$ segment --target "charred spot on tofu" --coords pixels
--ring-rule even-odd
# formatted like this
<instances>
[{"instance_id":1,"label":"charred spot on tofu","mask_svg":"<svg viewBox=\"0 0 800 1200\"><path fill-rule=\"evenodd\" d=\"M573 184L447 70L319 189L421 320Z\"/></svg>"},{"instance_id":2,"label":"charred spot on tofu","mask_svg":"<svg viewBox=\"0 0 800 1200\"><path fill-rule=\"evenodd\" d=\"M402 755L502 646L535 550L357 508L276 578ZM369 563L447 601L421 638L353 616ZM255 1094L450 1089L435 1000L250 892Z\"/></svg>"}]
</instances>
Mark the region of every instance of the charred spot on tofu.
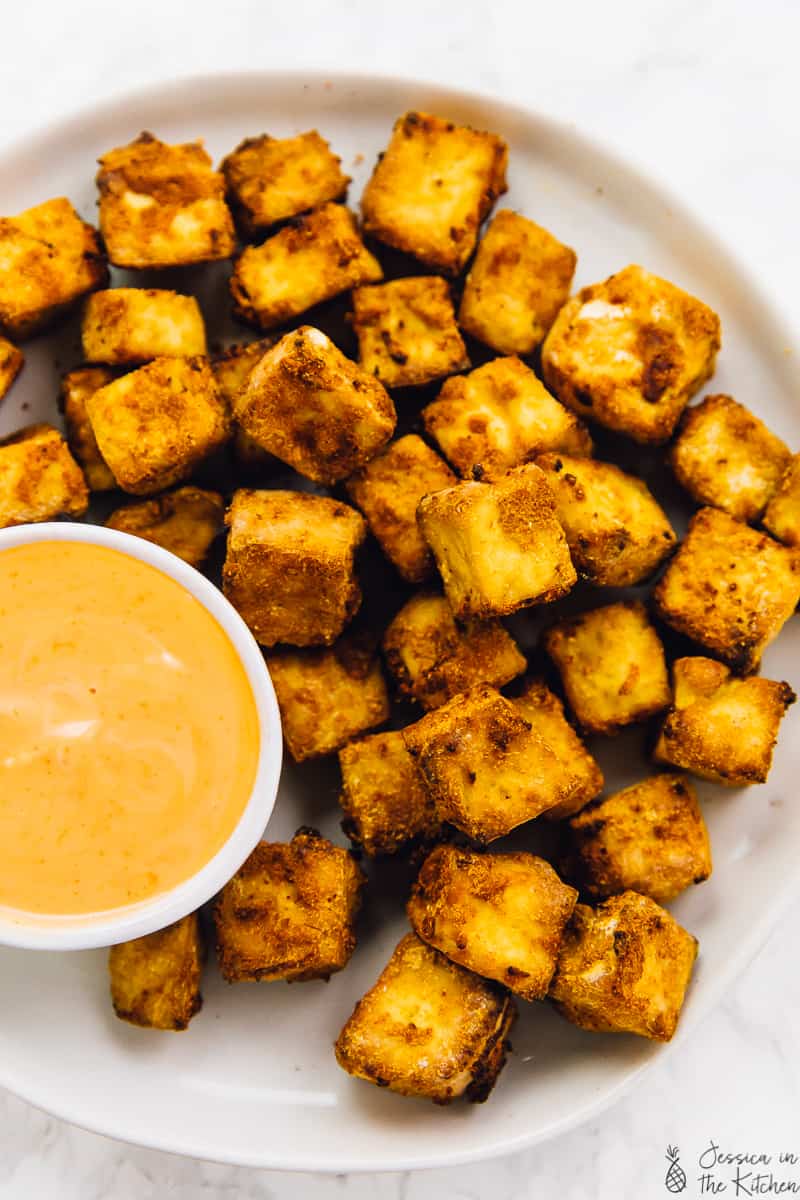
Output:
<instances>
[{"instance_id":1,"label":"charred spot on tofu","mask_svg":"<svg viewBox=\"0 0 800 1200\"><path fill-rule=\"evenodd\" d=\"M353 292L353 326L359 342L359 359L363 369L390 388L421 385L468 368L470 361L456 323L453 304L447 283L441 277L428 276L397 279L388 283L359 288Z\"/></svg>"},{"instance_id":2,"label":"charred spot on tofu","mask_svg":"<svg viewBox=\"0 0 800 1200\"><path fill-rule=\"evenodd\" d=\"M339 762L342 778L340 801L345 817L342 826L348 837L370 857L394 854L413 843L432 839L438 831L440 824L432 801L399 730L393 730L363 737L349 743L339 751Z\"/></svg>"},{"instance_id":3,"label":"charred spot on tofu","mask_svg":"<svg viewBox=\"0 0 800 1200\"><path fill-rule=\"evenodd\" d=\"M58 430L48 424L36 424L21 429L0 442L0 528L49 520L61 515L75 517L82 515L88 507L89 493L82 471L72 456L66 442Z\"/></svg>"},{"instance_id":4,"label":"charred spot on tofu","mask_svg":"<svg viewBox=\"0 0 800 1200\"><path fill-rule=\"evenodd\" d=\"M118 376L111 368L99 366L84 366L66 373L62 378L59 405L64 416L67 440L70 450L82 469L90 491L108 491L117 487L116 479L100 453L87 411L87 398L111 382Z\"/></svg>"},{"instance_id":5,"label":"charred spot on tofu","mask_svg":"<svg viewBox=\"0 0 800 1200\"><path fill-rule=\"evenodd\" d=\"M112 1002L117 1017L137 1026L172 1031L183 1031L202 1006L200 987L205 950L198 914L194 912L162 930L111 947L109 953L109 970Z\"/></svg>"},{"instance_id":6,"label":"charred spot on tofu","mask_svg":"<svg viewBox=\"0 0 800 1200\"><path fill-rule=\"evenodd\" d=\"M96 292L89 297L84 308L82 323L82 346L86 360L93 363L116 365L138 364L160 356L205 356L206 340L203 318L197 300L193 297L167 290L138 288L115 288Z\"/></svg>"},{"instance_id":7,"label":"charred spot on tofu","mask_svg":"<svg viewBox=\"0 0 800 1200\"><path fill-rule=\"evenodd\" d=\"M800 455L795 455L790 460L777 487L768 503L763 520L764 526L775 538L789 546L796 547L800 546Z\"/></svg>"},{"instance_id":8,"label":"charred spot on tofu","mask_svg":"<svg viewBox=\"0 0 800 1200\"><path fill-rule=\"evenodd\" d=\"M223 528L225 507L222 495L193 486L186 486L151 499L117 509L105 522L108 527L132 534L159 545L199 569L207 557L212 543Z\"/></svg>"},{"instance_id":9,"label":"charred spot on tofu","mask_svg":"<svg viewBox=\"0 0 800 1200\"><path fill-rule=\"evenodd\" d=\"M0 334L0 401L7 394L24 364L24 354L11 342Z\"/></svg>"}]
</instances>

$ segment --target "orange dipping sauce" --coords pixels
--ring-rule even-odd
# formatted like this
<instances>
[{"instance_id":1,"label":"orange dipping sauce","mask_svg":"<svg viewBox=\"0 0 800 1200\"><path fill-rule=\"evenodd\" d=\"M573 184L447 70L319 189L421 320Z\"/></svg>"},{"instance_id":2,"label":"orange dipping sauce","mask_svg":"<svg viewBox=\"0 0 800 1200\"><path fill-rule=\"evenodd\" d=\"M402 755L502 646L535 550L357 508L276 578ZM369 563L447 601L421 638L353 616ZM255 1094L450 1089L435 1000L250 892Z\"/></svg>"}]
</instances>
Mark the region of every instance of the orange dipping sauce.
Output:
<instances>
[{"instance_id":1,"label":"orange dipping sauce","mask_svg":"<svg viewBox=\"0 0 800 1200\"><path fill-rule=\"evenodd\" d=\"M246 672L227 636L207 609L177 583L145 562L88 542L37 542L0 551L0 906L37 914L87 914L131 905L174 887L200 870L226 842L246 808L256 775L259 752L258 712Z\"/></svg>"}]
</instances>

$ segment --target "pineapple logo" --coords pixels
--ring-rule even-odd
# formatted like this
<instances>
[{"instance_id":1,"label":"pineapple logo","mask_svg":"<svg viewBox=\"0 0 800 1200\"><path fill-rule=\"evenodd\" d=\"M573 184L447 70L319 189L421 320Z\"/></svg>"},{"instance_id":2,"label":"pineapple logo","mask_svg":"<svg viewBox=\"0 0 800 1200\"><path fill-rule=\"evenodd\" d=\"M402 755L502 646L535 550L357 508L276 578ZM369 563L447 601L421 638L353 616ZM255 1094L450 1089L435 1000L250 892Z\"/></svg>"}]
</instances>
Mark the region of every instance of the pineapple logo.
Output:
<instances>
[{"instance_id":1,"label":"pineapple logo","mask_svg":"<svg viewBox=\"0 0 800 1200\"><path fill-rule=\"evenodd\" d=\"M686 1175L679 1162L679 1149L674 1146L668 1146L666 1156L670 1164L665 1177L665 1186L668 1192L675 1194L683 1192L687 1185L687 1180Z\"/></svg>"}]
</instances>

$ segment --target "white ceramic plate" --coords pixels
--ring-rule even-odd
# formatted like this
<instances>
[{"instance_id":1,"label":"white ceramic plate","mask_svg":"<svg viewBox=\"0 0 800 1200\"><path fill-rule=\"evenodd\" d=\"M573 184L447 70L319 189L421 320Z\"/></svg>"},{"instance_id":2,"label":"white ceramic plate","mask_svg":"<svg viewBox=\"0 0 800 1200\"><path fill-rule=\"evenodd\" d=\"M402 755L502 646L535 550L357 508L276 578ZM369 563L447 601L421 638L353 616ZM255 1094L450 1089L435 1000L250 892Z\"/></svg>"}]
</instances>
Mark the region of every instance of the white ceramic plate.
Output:
<instances>
[{"instance_id":1,"label":"white ceramic plate","mask_svg":"<svg viewBox=\"0 0 800 1200\"><path fill-rule=\"evenodd\" d=\"M262 1167L336 1171L402 1169L457 1163L520 1149L575 1125L615 1099L664 1049L634 1038L591 1035L572 1028L545 1005L521 1005L513 1055L487 1105L440 1108L398 1097L347 1077L334 1062L331 1044L357 998L373 981L404 926L401 903L381 898L366 909L359 946L349 967L328 983L226 987L208 964L204 1008L184 1035L137 1031L115 1019L108 1001L104 952L53 954L0 950L0 1083L43 1108L93 1130L169 1151ZM58 123L0 157L0 212L7 213L64 192L90 220L95 214L94 161L99 153L149 128L170 141L204 136L213 155L220 156L245 136L265 131L282 136L317 126L342 156L356 197L398 114L409 107L427 109L503 133L510 143L510 190L501 203L520 209L579 250L578 284L590 283L635 260L691 289L721 312L725 344L712 390L732 391L795 447L800 446L800 394L780 317L731 258L679 203L571 129L492 100L409 82L350 76L281 74L207 78L165 85ZM759 946L795 887L800 839L800 807L793 801L800 760L796 713L789 711L769 784L732 794L701 786L716 861L712 880L680 898L673 912L700 940L701 954L678 1036L668 1052L681 1054L684 1035L716 1003ZM30 365L0 411L0 433L37 418L53 418L58 369L78 362L76 322L55 339L28 344ZM268 835L284 839L301 823L312 823L339 840L335 768L287 768ZM613 785L644 775L639 732L595 747ZM764 674L800 682L800 622L794 621L764 658ZM224 269L202 272L204 304L225 303Z\"/></svg>"}]
</instances>

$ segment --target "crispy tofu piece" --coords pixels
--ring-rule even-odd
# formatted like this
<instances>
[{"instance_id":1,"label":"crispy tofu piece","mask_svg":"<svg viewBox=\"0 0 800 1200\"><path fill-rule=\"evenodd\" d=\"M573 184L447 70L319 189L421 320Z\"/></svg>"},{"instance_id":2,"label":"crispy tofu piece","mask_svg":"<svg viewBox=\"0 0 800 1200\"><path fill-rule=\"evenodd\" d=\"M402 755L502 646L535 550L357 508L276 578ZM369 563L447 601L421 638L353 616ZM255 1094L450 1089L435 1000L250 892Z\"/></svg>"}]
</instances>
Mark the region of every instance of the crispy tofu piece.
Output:
<instances>
[{"instance_id":1,"label":"crispy tofu piece","mask_svg":"<svg viewBox=\"0 0 800 1200\"><path fill-rule=\"evenodd\" d=\"M481 976L498 981L529 1002L545 997L553 975L565 927L579 898L576 890L564 884L547 861L528 853L483 854L441 844L433 849L423 864L406 907L414 932L453 961Z\"/></svg>"},{"instance_id":2,"label":"crispy tofu piece","mask_svg":"<svg viewBox=\"0 0 800 1200\"><path fill-rule=\"evenodd\" d=\"M538 677L525 681L524 691L510 698L516 709L553 752L565 771L568 784L565 797L561 802L546 810L542 815L546 820L561 820L580 810L602 790L604 777L598 764L586 748L573 727L565 717L563 703Z\"/></svg>"},{"instance_id":3,"label":"crispy tofu piece","mask_svg":"<svg viewBox=\"0 0 800 1200\"><path fill-rule=\"evenodd\" d=\"M664 621L705 648L736 671L745 674L755 670L767 645L775 638L800 602L800 554L716 509L704 507L692 518L687 535L652 594L656 610Z\"/></svg>"},{"instance_id":4,"label":"crispy tofu piece","mask_svg":"<svg viewBox=\"0 0 800 1200\"><path fill-rule=\"evenodd\" d=\"M146 131L128 145L113 149L100 157L97 177L101 233L112 264L132 269L169 267L229 258L234 253L236 241L232 217L225 200L225 185L222 175L215 171L201 141L174 145L165 144Z\"/></svg>"},{"instance_id":5,"label":"crispy tofu piece","mask_svg":"<svg viewBox=\"0 0 800 1200\"><path fill-rule=\"evenodd\" d=\"M434 115L409 111L396 120L389 146L381 155L362 195L362 209L365 231L387 244L451 276L462 271L476 244L479 228L497 199L506 189L507 145L500 136L460 126Z\"/></svg>"},{"instance_id":6,"label":"crispy tofu piece","mask_svg":"<svg viewBox=\"0 0 800 1200\"><path fill-rule=\"evenodd\" d=\"M380 383L345 356L323 332L307 325L288 333L258 361L234 399L234 415L241 428L257 445L316 482L331 485L347 477L374 457L392 436L397 418L391 398Z\"/></svg>"},{"instance_id":7,"label":"crispy tofu piece","mask_svg":"<svg viewBox=\"0 0 800 1200\"><path fill-rule=\"evenodd\" d=\"M0 400L6 395L24 364L24 354L11 342L0 334Z\"/></svg>"},{"instance_id":8,"label":"crispy tofu piece","mask_svg":"<svg viewBox=\"0 0 800 1200\"><path fill-rule=\"evenodd\" d=\"M71 455L67 444L58 430L48 424L34 424L21 429L0 441L0 528L50 520L60 515L78 517L88 509L89 493L82 471Z\"/></svg>"},{"instance_id":9,"label":"crispy tofu piece","mask_svg":"<svg viewBox=\"0 0 800 1200\"><path fill-rule=\"evenodd\" d=\"M493 360L469 373L446 380L437 398L423 409L422 416L426 430L462 477L480 479L495 478L547 451L556 450L582 456L592 455L592 441L583 423L548 392L533 371L515 356Z\"/></svg>"},{"instance_id":10,"label":"crispy tofu piece","mask_svg":"<svg viewBox=\"0 0 800 1200\"><path fill-rule=\"evenodd\" d=\"M669 903L690 885L701 883L711 875L712 865L708 831L693 787L682 775L661 773L591 804L569 820L569 845L562 874L591 897L602 898L630 890L649 897L661 904Z\"/></svg>"},{"instance_id":11,"label":"crispy tofu piece","mask_svg":"<svg viewBox=\"0 0 800 1200\"><path fill-rule=\"evenodd\" d=\"M348 837L370 857L395 854L413 842L430 840L437 834L440 825L434 807L399 729L360 738L343 747L338 755L342 778L340 801L345 817L342 826Z\"/></svg>"},{"instance_id":12,"label":"crispy tofu piece","mask_svg":"<svg viewBox=\"0 0 800 1200\"><path fill-rule=\"evenodd\" d=\"M246 384L253 369L265 354L275 345L277 337L268 336L260 339L245 343L233 344L211 358L211 365L219 390L227 404L232 408L236 397Z\"/></svg>"},{"instance_id":13,"label":"crispy tofu piece","mask_svg":"<svg viewBox=\"0 0 800 1200\"><path fill-rule=\"evenodd\" d=\"M357 736L385 722L390 714L388 695L380 664L372 646L357 636L345 635L330 648L298 651L276 651L267 655L267 662L281 713L284 739L294 761L298 762L336 752Z\"/></svg>"},{"instance_id":14,"label":"crispy tofu piece","mask_svg":"<svg viewBox=\"0 0 800 1200\"><path fill-rule=\"evenodd\" d=\"M621 587L631 586L646 580L674 549L677 539L666 514L642 480L626 473L613 464L586 458L575 458L563 454L549 453L537 457L536 463L546 475L555 497L557 518L564 530L573 563L581 577L598 586Z\"/></svg>"},{"instance_id":15,"label":"crispy tofu piece","mask_svg":"<svg viewBox=\"0 0 800 1200\"><path fill-rule=\"evenodd\" d=\"M202 314L195 298L168 290L140 288L113 288L93 293L86 302L82 322L82 343L84 356L89 362L116 365L138 364L160 356L192 357L206 355L206 337Z\"/></svg>"},{"instance_id":16,"label":"crispy tofu piece","mask_svg":"<svg viewBox=\"0 0 800 1200\"><path fill-rule=\"evenodd\" d=\"M396 388L427 383L469 368L470 363L465 346L456 324L454 307L447 282L436 275L396 279L388 283L359 288L353 292L353 325L359 342L359 360L364 370L377 378L387 387Z\"/></svg>"},{"instance_id":17,"label":"crispy tofu piece","mask_svg":"<svg viewBox=\"0 0 800 1200\"><path fill-rule=\"evenodd\" d=\"M113 490L117 487L116 479L100 453L87 411L87 399L99 389L114 381L118 374L108 367L96 366L83 366L66 373L62 378L59 405L64 415L66 435L70 450L81 467L89 488L93 492Z\"/></svg>"},{"instance_id":18,"label":"crispy tofu piece","mask_svg":"<svg viewBox=\"0 0 800 1200\"><path fill-rule=\"evenodd\" d=\"M379 262L363 245L353 213L340 204L328 203L291 223L259 245L246 247L236 261L230 283L235 312L243 320L266 331L290 321L314 306L328 300L349 289L381 280L384 276Z\"/></svg>"},{"instance_id":19,"label":"crispy tofu piece","mask_svg":"<svg viewBox=\"0 0 800 1200\"><path fill-rule=\"evenodd\" d=\"M346 967L356 943L354 927L366 878L349 852L336 846L312 829L301 828L288 843L259 843L248 859L221 891L214 909L218 961L222 975L229 983L285 980L289 982L323 979Z\"/></svg>"},{"instance_id":20,"label":"crispy tofu piece","mask_svg":"<svg viewBox=\"0 0 800 1200\"><path fill-rule=\"evenodd\" d=\"M87 395L86 410L101 454L122 489L133 494L152 494L186 478L198 463L227 441L230 434L230 417L206 359L201 357L185 358L167 356L158 358Z\"/></svg>"},{"instance_id":21,"label":"crispy tofu piece","mask_svg":"<svg viewBox=\"0 0 800 1200\"><path fill-rule=\"evenodd\" d=\"M411 932L401 940L373 988L360 999L336 1041L335 1050L338 1063L347 1073L403 1095L423 1097L441 1105L463 1096L474 1102L486 1101L506 1060L508 1035L517 1012L506 990L451 962Z\"/></svg>"},{"instance_id":22,"label":"crispy tofu piece","mask_svg":"<svg viewBox=\"0 0 800 1200\"><path fill-rule=\"evenodd\" d=\"M418 766L441 819L455 826L478 844L487 844L565 800L571 788L570 772L510 701L489 685L480 684L458 696L403 730L405 743Z\"/></svg>"},{"instance_id":23,"label":"crispy tofu piece","mask_svg":"<svg viewBox=\"0 0 800 1200\"><path fill-rule=\"evenodd\" d=\"M360 607L361 593L355 571L355 553L367 535L365 520L352 507L329 498L295 491L238 489L234 494L226 518L230 530L222 581L224 593L237 609L261 645L272 646L280 642L298 646L331 645Z\"/></svg>"},{"instance_id":24,"label":"crispy tofu piece","mask_svg":"<svg viewBox=\"0 0 800 1200\"><path fill-rule=\"evenodd\" d=\"M386 662L396 681L400 694L416 701L427 711L433 710L476 684L484 682L500 688L525 670L526 661L513 639L500 622L495 620L469 620L461 626L457 624L446 598L434 592L422 590L412 597L399 611L386 630L383 646Z\"/></svg>"},{"instance_id":25,"label":"crispy tofu piece","mask_svg":"<svg viewBox=\"0 0 800 1200\"><path fill-rule=\"evenodd\" d=\"M704 657L683 657L673 663L674 702L664 720L654 754L656 761L668 763L723 785L739 786L766 782L781 721L796 697L789 684L758 677L738 678L723 664Z\"/></svg>"},{"instance_id":26,"label":"crispy tofu piece","mask_svg":"<svg viewBox=\"0 0 800 1200\"><path fill-rule=\"evenodd\" d=\"M545 229L514 211L504 210L494 216L481 240L472 266L467 276L459 312L459 323L464 330L501 354L530 355L541 342L561 309L568 299L577 259L574 251L559 241Z\"/></svg>"},{"instance_id":27,"label":"crispy tofu piece","mask_svg":"<svg viewBox=\"0 0 800 1200\"><path fill-rule=\"evenodd\" d=\"M785 544L794 547L800 546L800 455L795 455L790 460L778 485L767 506L763 519L764 526L772 535Z\"/></svg>"},{"instance_id":28,"label":"crispy tofu piece","mask_svg":"<svg viewBox=\"0 0 800 1200\"><path fill-rule=\"evenodd\" d=\"M241 228L247 236L254 236L275 224L331 201L344 199L351 179L341 171L341 159L332 152L328 143L315 129L292 137L277 139L265 134L244 139L220 164L226 182L229 201Z\"/></svg>"},{"instance_id":29,"label":"crispy tofu piece","mask_svg":"<svg viewBox=\"0 0 800 1200\"><path fill-rule=\"evenodd\" d=\"M561 401L579 414L644 444L668 441L688 400L712 375L720 342L720 320L709 307L676 286L632 264L601 283L583 289L562 308L544 342L541 358L545 383Z\"/></svg>"},{"instance_id":30,"label":"crispy tofu piece","mask_svg":"<svg viewBox=\"0 0 800 1200\"><path fill-rule=\"evenodd\" d=\"M108 284L108 270L96 230L81 219L69 201L63 196L33 207L14 217L0 218L0 325L15 338L22 339L40 331L51 324L88 292Z\"/></svg>"},{"instance_id":31,"label":"crispy tofu piece","mask_svg":"<svg viewBox=\"0 0 800 1200\"><path fill-rule=\"evenodd\" d=\"M192 486L185 486L151 499L119 508L110 515L106 522L108 527L141 537L162 547L197 568L201 567L207 556L212 543L224 526L225 505L222 496L217 493Z\"/></svg>"},{"instance_id":32,"label":"crispy tofu piece","mask_svg":"<svg viewBox=\"0 0 800 1200\"><path fill-rule=\"evenodd\" d=\"M417 524L416 513L419 502L424 495L453 485L457 480L445 462L417 435L410 434L394 441L346 482L348 495L364 514L374 536L403 579L411 583L423 582L434 573L433 558Z\"/></svg>"},{"instance_id":33,"label":"crispy tofu piece","mask_svg":"<svg viewBox=\"0 0 800 1200\"><path fill-rule=\"evenodd\" d=\"M202 1006L200 986L205 950L198 915L194 912L164 929L136 939L112 946L109 952L109 968L112 1002L117 1017L138 1026L171 1031L183 1031Z\"/></svg>"},{"instance_id":34,"label":"crispy tofu piece","mask_svg":"<svg viewBox=\"0 0 800 1200\"><path fill-rule=\"evenodd\" d=\"M671 915L650 898L628 890L599 904L595 910L582 904L576 906L564 939L549 994L560 1014L578 1027L595 1032L631 1033L659 1041L669 1041L674 1034L697 953L698 941L675 921Z\"/></svg>"},{"instance_id":35,"label":"crispy tofu piece","mask_svg":"<svg viewBox=\"0 0 800 1200\"><path fill-rule=\"evenodd\" d=\"M647 719L669 706L671 696L663 647L642 603L630 601L604 606L558 622L544 634L544 646L559 671L568 702L582 729L592 733L613 734L626 725Z\"/></svg>"},{"instance_id":36,"label":"crispy tofu piece","mask_svg":"<svg viewBox=\"0 0 800 1200\"><path fill-rule=\"evenodd\" d=\"M422 498L418 508L418 524L432 551L450 603L456 618L502 616L531 605L554 601L567 593L577 579L563 531L556 517L554 496L543 472L532 463L514 469L494 483L466 482Z\"/></svg>"}]
</instances>

